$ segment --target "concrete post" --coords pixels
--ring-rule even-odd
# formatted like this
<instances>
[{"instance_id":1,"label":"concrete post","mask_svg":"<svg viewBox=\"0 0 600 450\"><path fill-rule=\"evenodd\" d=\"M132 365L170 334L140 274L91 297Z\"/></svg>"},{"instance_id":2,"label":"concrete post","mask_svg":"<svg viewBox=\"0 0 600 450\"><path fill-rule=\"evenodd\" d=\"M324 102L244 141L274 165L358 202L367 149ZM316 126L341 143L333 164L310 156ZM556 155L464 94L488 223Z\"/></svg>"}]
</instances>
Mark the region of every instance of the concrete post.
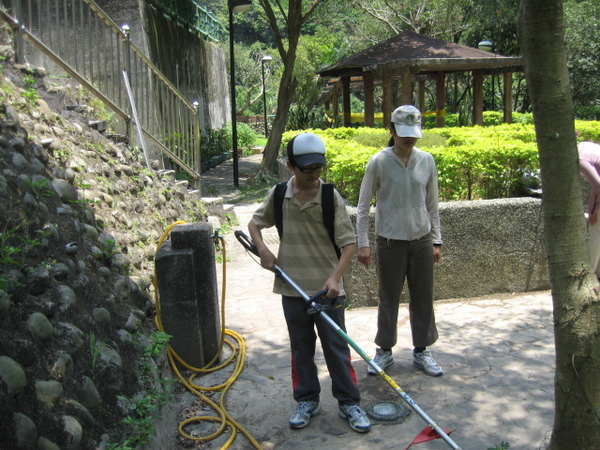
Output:
<instances>
[{"instance_id":1,"label":"concrete post","mask_svg":"<svg viewBox=\"0 0 600 450\"><path fill-rule=\"evenodd\" d=\"M166 241L157 253L155 261L161 308L161 314L164 331L173 336L171 344L176 353L189 365L201 368L211 361L218 352L221 332L214 247L212 225L207 223L176 225L171 232L171 241Z\"/></svg>"}]
</instances>

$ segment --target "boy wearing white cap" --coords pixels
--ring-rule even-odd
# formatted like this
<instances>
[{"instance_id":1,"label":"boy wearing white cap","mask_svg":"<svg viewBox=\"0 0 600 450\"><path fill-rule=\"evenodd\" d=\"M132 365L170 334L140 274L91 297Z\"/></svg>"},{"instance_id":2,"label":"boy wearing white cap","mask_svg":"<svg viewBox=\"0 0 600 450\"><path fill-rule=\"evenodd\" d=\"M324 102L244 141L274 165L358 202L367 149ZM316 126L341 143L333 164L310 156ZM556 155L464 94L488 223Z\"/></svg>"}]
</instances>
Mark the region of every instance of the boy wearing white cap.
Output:
<instances>
[{"instance_id":1,"label":"boy wearing white cap","mask_svg":"<svg viewBox=\"0 0 600 450\"><path fill-rule=\"evenodd\" d=\"M367 267L372 261L368 235L370 203L376 193L376 260L379 285L378 327L375 342L379 347L373 360L383 370L393 364L392 349L397 344L397 326L400 297L405 279L408 284L410 321L413 345L413 365L431 376L441 376L443 372L428 349L438 338L433 305L433 265L440 260L442 243L438 205L438 185L436 165L432 155L415 147L417 140L422 137L420 111L412 105L402 105L393 112L390 127L391 138L388 147L376 154L369 160L361 186L357 211L358 261ZM368 365L368 373L373 376L377 372Z\"/></svg>"},{"instance_id":2,"label":"boy wearing white cap","mask_svg":"<svg viewBox=\"0 0 600 450\"><path fill-rule=\"evenodd\" d=\"M335 300L326 313L345 331L344 309L345 299L342 276L350 264L356 247L354 230L341 196L330 184L327 190L333 198L329 197L333 211L330 218L333 225L332 234L326 227L324 185L319 176L326 164L324 143L313 133L300 133L288 143L288 167L294 174L287 183L284 194L277 195L277 186L270 190L261 206L254 214L248 226L251 237L259 252L262 266L272 271L276 263L309 297L323 290L327 290L326 298ZM319 335L328 370L332 380L332 392L339 405L339 416L348 421L354 431L364 433L370 430L370 422L366 414L359 406L360 396L348 346L345 340L318 314L308 314L304 312L306 302L290 285L275 277L274 292L282 295L282 304L291 344L293 397L297 402L297 406L288 423L293 430L306 427L312 417L319 413L320 384L314 359L316 343L315 325ZM279 250L276 258L263 241L261 230L276 225L281 228ZM277 207L282 215L278 220ZM337 249L341 250L338 258Z\"/></svg>"}]
</instances>

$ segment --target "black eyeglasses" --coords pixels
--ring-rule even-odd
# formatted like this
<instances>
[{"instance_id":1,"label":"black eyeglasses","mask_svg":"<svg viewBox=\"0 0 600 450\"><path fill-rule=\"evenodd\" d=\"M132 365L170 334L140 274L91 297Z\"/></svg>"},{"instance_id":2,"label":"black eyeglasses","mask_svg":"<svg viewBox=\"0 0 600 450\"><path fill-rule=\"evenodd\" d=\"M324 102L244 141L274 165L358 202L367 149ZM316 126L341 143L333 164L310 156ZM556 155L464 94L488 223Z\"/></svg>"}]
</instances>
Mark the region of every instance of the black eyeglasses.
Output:
<instances>
[{"instance_id":1,"label":"black eyeglasses","mask_svg":"<svg viewBox=\"0 0 600 450\"><path fill-rule=\"evenodd\" d=\"M298 169L299 169L301 173L306 174L311 174L315 172L322 172L325 168L324 166L312 167L299 167L298 165Z\"/></svg>"}]
</instances>

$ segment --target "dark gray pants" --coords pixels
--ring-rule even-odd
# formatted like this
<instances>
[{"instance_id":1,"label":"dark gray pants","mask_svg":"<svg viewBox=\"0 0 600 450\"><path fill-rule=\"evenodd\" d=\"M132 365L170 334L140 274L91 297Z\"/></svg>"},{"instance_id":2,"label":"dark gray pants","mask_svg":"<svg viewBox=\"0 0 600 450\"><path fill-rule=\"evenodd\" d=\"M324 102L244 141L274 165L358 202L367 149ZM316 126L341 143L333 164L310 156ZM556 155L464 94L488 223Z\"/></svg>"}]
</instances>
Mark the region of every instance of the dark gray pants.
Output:
<instances>
[{"instance_id":1,"label":"dark gray pants","mask_svg":"<svg viewBox=\"0 0 600 450\"><path fill-rule=\"evenodd\" d=\"M390 349L397 344L397 333L398 311L403 285L406 278L409 292L409 309L413 346L418 347L426 347L432 345L438 338L433 305L433 247L430 235L426 235L422 238L413 241L391 240L378 236L376 260L379 283L378 327L375 342L381 348Z\"/></svg>"},{"instance_id":2,"label":"dark gray pants","mask_svg":"<svg viewBox=\"0 0 600 450\"><path fill-rule=\"evenodd\" d=\"M328 371L332 380L332 393L340 405L357 405L361 401L355 374L351 361L350 350L346 342L320 314L310 315L303 312L306 302L300 297L282 296L283 311L287 323L291 347L293 396L296 401L319 401L321 390L318 375L318 371L314 359L316 347L316 340L315 325L320 339ZM338 297L334 306L326 312L337 325L345 331L344 312L345 297Z\"/></svg>"}]
</instances>

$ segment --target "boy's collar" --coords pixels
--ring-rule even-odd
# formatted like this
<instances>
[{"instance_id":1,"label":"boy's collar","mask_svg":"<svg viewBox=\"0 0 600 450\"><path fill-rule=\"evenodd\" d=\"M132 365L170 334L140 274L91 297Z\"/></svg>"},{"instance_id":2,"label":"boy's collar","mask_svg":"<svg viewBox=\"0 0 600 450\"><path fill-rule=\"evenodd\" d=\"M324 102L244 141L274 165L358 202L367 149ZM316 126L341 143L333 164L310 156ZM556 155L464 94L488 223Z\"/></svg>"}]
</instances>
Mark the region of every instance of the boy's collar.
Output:
<instances>
[{"instance_id":1,"label":"boy's collar","mask_svg":"<svg viewBox=\"0 0 600 450\"><path fill-rule=\"evenodd\" d=\"M293 180L297 177L293 174L289 180L288 180L284 198L292 198L293 194ZM319 187L316 195L314 201L316 203L321 203L321 195L323 183L323 179L319 178Z\"/></svg>"}]
</instances>

